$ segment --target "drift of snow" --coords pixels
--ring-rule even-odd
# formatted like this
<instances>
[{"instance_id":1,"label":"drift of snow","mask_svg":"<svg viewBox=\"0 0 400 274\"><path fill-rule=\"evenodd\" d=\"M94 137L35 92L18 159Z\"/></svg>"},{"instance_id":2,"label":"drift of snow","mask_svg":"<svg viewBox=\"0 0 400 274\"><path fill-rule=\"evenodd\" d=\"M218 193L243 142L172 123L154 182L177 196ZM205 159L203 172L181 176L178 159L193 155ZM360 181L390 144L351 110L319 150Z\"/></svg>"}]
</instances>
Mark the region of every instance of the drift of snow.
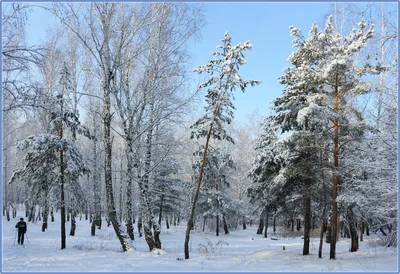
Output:
<instances>
[{"instance_id":1,"label":"drift of snow","mask_svg":"<svg viewBox=\"0 0 400 274\"><path fill-rule=\"evenodd\" d=\"M299 232L295 237L285 234L282 227L278 227L276 235L272 231L270 226L268 239L256 234L257 226L250 226L245 230L231 230L229 235L215 236L215 232L204 232L192 231L189 247L191 256L189 260L184 260L183 246L186 226L182 221L180 226L172 226L167 230L163 224L161 235L162 250L148 251L148 247L143 237L139 237L135 227L135 239L132 243L132 248L127 252L123 252L112 228L103 221L102 229L96 231L96 236L90 236L90 224L83 216L82 220L77 219L76 237L67 236L66 250L60 250L60 218L57 214L55 222L48 224L48 231L41 233L41 223L28 223L27 239L25 239L25 248L14 244L15 226L23 211L20 211L16 218L9 222L3 217L3 228L2 271L54 272L59 271L90 272L114 272L125 271L129 272L148 271L239 271L243 272L256 271L262 272L291 271L317 272L326 271L355 271L368 272L397 271L397 250L393 248L387 248L379 245L378 235L371 233L370 237L364 236L364 241L360 243L360 251L349 253L350 239L340 238L337 244L337 260L329 260L329 244L324 244L322 259L318 259L319 229L315 230L310 245L310 255L302 256L303 241ZM67 233L71 222L66 222Z\"/></svg>"}]
</instances>

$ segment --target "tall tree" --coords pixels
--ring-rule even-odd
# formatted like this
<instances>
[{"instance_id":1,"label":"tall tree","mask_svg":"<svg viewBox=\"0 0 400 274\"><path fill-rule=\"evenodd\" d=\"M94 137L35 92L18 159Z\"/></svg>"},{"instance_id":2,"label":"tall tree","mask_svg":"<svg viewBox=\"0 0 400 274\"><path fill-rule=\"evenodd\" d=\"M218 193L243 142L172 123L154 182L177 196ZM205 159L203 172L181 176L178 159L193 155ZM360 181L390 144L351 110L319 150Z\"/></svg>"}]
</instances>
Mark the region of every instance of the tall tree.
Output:
<instances>
[{"instance_id":1,"label":"tall tree","mask_svg":"<svg viewBox=\"0 0 400 274\"><path fill-rule=\"evenodd\" d=\"M211 137L221 140L234 141L231 137L227 135L226 131L222 125L226 123L229 124L233 118L233 111L234 107L232 102L233 92L236 88L240 88L244 92L246 88L249 84L253 86L262 82L255 80L243 80L239 74L239 67L246 63L243 52L252 49L252 45L248 41L240 43L235 46L231 46L231 38L227 32L222 40L223 45L217 47L222 49L222 52L214 52L212 53L217 59L210 60L208 63L195 69L199 73L206 73L214 76L199 85L198 89L207 88L206 102L207 106L205 107L206 115L195 123L192 127L193 130L190 138L196 138L205 137L206 141L202 156L202 160L197 181L196 189L187 224L186 234L184 247L185 259L189 259L189 246L190 232L192 228L196 205L203 176L203 172L206 160L207 152Z\"/></svg>"},{"instance_id":2,"label":"tall tree","mask_svg":"<svg viewBox=\"0 0 400 274\"><path fill-rule=\"evenodd\" d=\"M127 6L121 3L93 3L87 4L67 3L63 4L59 3L53 5L52 12L60 19L64 26L70 30L90 54L95 64L99 65L100 69L98 75L102 82L103 97L102 98L103 102L102 117L104 129L103 138L105 154L104 163L104 175L108 212L111 223L124 251L129 250L128 236L121 228L116 211L113 189L112 166L112 146L111 125L112 121L111 104L111 94L117 91L114 80L118 75L118 71L121 67L122 63L122 53L129 45L133 38L141 27L134 25L136 22L128 19L137 15L134 3ZM113 30L116 28L122 30L117 33ZM144 25L147 21L140 21Z\"/></svg>"},{"instance_id":3,"label":"tall tree","mask_svg":"<svg viewBox=\"0 0 400 274\"><path fill-rule=\"evenodd\" d=\"M83 134L88 137L91 137L86 127L82 126L71 111L66 106L65 99L67 91L71 88L68 69L64 63L61 73L59 91L54 101L53 110L50 114L51 118L51 134L44 134L29 137L21 143L20 148L27 151L25 158L25 167L16 171L10 181L11 182L23 179L28 179L33 189L37 195L41 194L46 196L45 211L47 211L49 195L52 188L56 187L56 191L60 193L59 205L61 209L61 249L66 249L66 240L65 219L66 215L65 206L65 190L67 186L71 193L75 196L78 203L82 204L85 198L80 187L78 179L82 175L89 172L84 162L80 151L73 142L66 139L64 131L66 127L72 130ZM52 184L48 182L55 182L55 185Z\"/></svg>"},{"instance_id":4,"label":"tall tree","mask_svg":"<svg viewBox=\"0 0 400 274\"><path fill-rule=\"evenodd\" d=\"M335 259L336 249L336 242L338 223L337 197L340 184L340 168L339 164L340 150L345 149L343 145L339 147L340 137L343 144L350 142L365 126L362 115L349 103L351 98L373 91L375 86L370 82L364 81L363 76L367 74L376 74L382 70L378 62L376 66L367 60L362 64L357 64L354 56L364 48L373 35L373 27L367 29L364 19L359 24L359 29L353 28L348 36L343 36L336 30L331 16L327 21L323 31L319 31L316 23L312 26L307 39L303 37L299 29L291 27L291 35L295 37L294 46L300 48L288 58L301 74L301 80L292 83L298 88L311 93L311 103L302 109L301 115L297 118L301 123L308 119L308 123L319 122L324 119L331 122L333 126L333 138L332 142L333 160L332 218L332 234L330 254L331 259ZM350 116L357 117L358 124L351 123ZM313 121L310 117L314 117Z\"/></svg>"}]
</instances>

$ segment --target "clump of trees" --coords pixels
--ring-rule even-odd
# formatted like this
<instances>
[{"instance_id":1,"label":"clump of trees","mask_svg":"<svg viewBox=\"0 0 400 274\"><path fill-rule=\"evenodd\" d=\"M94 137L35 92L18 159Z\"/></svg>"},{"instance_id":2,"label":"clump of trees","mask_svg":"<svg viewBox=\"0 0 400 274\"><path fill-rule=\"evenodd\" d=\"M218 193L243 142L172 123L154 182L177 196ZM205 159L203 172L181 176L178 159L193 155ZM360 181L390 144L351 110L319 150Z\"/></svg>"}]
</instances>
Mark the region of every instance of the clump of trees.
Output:
<instances>
[{"instance_id":1,"label":"clump of trees","mask_svg":"<svg viewBox=\"0 0 400 274\"><path fill-rule=\"evenodd\" d=\"M350 252L357 252L359 237L366 225L375 229L381 227L382 222L393 225L393 211L392 205L397 203L395 198L382 192L381 185L366 183L378 180L378 173L372 174L367 167L371 164L391 174L387 189L397 192L396 187L394 166L380 164L391 162L392 157L385 152L372 149L378 145L381 134L387 130L395 132L394 128L383 129L376 126L378 117L369 117L365 109L373 106L359 105L366 96L381 96L382 86L375 78L387 73L390 66L377 58L372 60L369 46L373 41L375 31L362 20L345 35L337 28L332 16L329 16L323 30L318 29L317 24L313 24L306 39L296 27L290 27L294 47L298 49L288 57L293 67L286 68L279 82L286 87L281 96L274 100L273 113L264 122L264 133L259 139L256 149L259 155L254 159L254 166L250 173L253 183L248 192L250 196L268 211L277 210L282 213L296 210L302 212L304 224L304 238L303 255L308 255L312 216L317 216L321 224L321 238L318 257L322 257L322 245L324 232L328 231L327 241L330 245L330 259L336 259L336 243L339 236L339 230L351 238ZM379 194L380 200L391 201L377 205L370 197L371 193ZM391 117L391 104L387 104L388 114L387 118ZM371 210L378 214L372 217Z\"/></svg>"}]
</instances>

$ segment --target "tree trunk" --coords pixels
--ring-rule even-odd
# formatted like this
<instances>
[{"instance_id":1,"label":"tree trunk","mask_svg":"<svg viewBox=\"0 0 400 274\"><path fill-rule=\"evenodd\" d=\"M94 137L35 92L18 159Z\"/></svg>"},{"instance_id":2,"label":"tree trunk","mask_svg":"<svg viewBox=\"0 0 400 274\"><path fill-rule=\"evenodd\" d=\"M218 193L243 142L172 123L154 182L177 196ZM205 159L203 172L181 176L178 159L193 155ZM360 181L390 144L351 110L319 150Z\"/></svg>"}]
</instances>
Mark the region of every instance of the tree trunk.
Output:
<instances>
[{"instance_id":1,"label":"tree trunk","mask_svg":"<svg viewBox=\"0 0 400 274\"><path fill-rule=\"evenodd\" d=\"M360 225L360 240L362 243L363 239L364 228L364 224L363 220L361 220Z\"/></svg>"},{"instance_id":2,"label":"tree trunk","mask_svg":"<svg viewBox=\"0 0 400 274\"><path fill-rule=\"evenodd\" d=\"M357 221L352 208L348 208L347 213L347 217L350 231L351 237L351 247L350 251L352 252L356 252L358 249L358 238L357 225Z\"/></svg>"},{"instance_id":3,"label":"tree trunk","mask_svg":"<svg viewBox=\"0 0 400 274\"><path fill-rule=\"evenodd\" d=\"M76 224L76 215L75 210L72 210L71 213L71 223L70 236L75 236Z\"/></svg>"},{"instance_id":4,"label":"tree trunk","mask_svg":"<svg viewBox=\"0 0 400 274\"><path fill-rule=\"evenodd\" d=\"M49 208L48 200L46 198L45 202L43 214L43 215L42 232L46 232L44 231L46 230L48 225L47 224L48 222Z\"/></svg>"},{"instance_id":5,"label":"tree trunk","mask_svg":"<svg viewBox=\"0 0 400 274\"><path fill-rule=\"evenodd\" d=\"M163 194L161 195L160 204L159 214L159 218L158 222L161 227L162 214L163 206L163 202L164 196Z\"/></svg>"},{"instance_id":6,"label":"tree trunk","mask_svg":"<svg viewBox=\"0 0 400 274\"><path fill-rule=\"evenodd\" d=\"M243 230L247 229L246 228L246 221L245 216L242 216L242 220Z\"/></svg>"},{"instance_id":7,"label":"tree trunk","mask_svg":"<svg viewBox=\"0 0 400 274\"><path fill-rule=\"evenodd\" d=\"M205 217L204 216L203 222L203 226L202 230L204 233L205 229L206 223L207 218Z\"/></svg>"},{"instance_id":8,"label":"tree trunk","mask_svg":"<svg viewBox=\"0 0 400 274\"><path fill-rule=\"evenodd\" d=\"M153 236L151 230L151 224L150 224L146 222L144 224L144 228L145 240L149 248L150 253L155 247Z\"/></svg>"},{"instance_id":9,"label":"tree trunk","mask_svg":"<svg viewBox=\"0 0 400 274\"><path fill-rule=\"evenodd\" d=\"M120 178L120 183L119 200L119 219L122 223L123 219L123 190L122 179L122 175ZM123 167L122 166L121 164L121 171ZM122 161L122 156L121 158L121 163Z\"/></svg>"},{"instance_id":10,"label":"tree trunk","mask_svg":"<svg viewBox=\"0 0 400 274\"><path fill-rule=\"evenodd\" d=\"M384 230L382 226L380 226L379 230L380 230L383 235L383 236L387 236L387 235Z\"/></svg>"},{"instance_id":11,"label":"tree trunk","mask_svg":"<svg viewBox=\"0 0 400 274\"><path fill-rule=\"evenodd\" d=\"M332 236L332 232L331 225L330 223L327 227L326 243L331 243Z\"/></svg>"},{"instance_id":12,"label":"tree trunk","mask_svg":"<svg viewBox=\"0 0 400 274\"><path fill-rule=\"evenodd\" d=\"M32 222L34 221L35 211L35 207L33 204L29 207L30 209L28 211L28 222Z\"/></svg>"},{"instance_id":13,"label":"tree trunk","mask_svg":"<svg viewBox=\"0 0 400 274\"><path fill-rule=\"evenodd\" d=\"M126 172L128 176L127 175L126 190L126 226L128 235L132 241L133 239L134 241L134 230L133 219L134 221L132 208L133 192L133 180L132 176L133 172L133 164L134 160L133 153L134 153L133 149L133 145L131 141L132 140L129 140L127 146L128 151L127 160L127 170Z\"/></svg>"},{"instance_id":14,"label":"tree trunk","mask_svg":"<svg viewBox=\"0 0 400 274\"><path fill-rule=\"evenodd\" d=\"M257 234L262 234L264 228L264 224L263 211L260 215L259 225L257 230Z\"/></svg>"},{"instance_id":15,"label":"tree trunk","mask_svg":"<svg viewBox=\"0 0 400 274\"><path fill-rule=\"evenodd\" d=\"M8 191L8 183L5 182L8 180L8 149L4 149L3 151L4 155L3 168L3 210L3 216L5 216L6 214L7 221L10 221L9 207L8 196L9 198ZM4 138L3 141L4 143Z\"/></svg>"},{"instance_id":16,"label":"tree trunk","mask_svg":"<svg viewBox=\"0 0 400 274\"><path fill-rule=\"evenodd\" d=\"M102 222L101 215L101 197L100 192L101 192L99 168L97 146L97 139L93 139L92 147L93 175L92 177L93 189L94 205L93 203L94 214L90 216L92 218L91 235L95 237L96 229L96 225L100 230ZM93 121L92 119L93 127L93 135L96 136L98 127L97 116L93 114Z\"/></svg>"},{"instance_id":17,"label":"tree trunk","mask_svg":"<svg viewBox=\"0 0 400 274\"><path fill-rule=\"evenodd\" d=\"M6 211L6 215L7 221L10 221L10 217L9 208L8 206L5 210Z\"/></svg>"},{"instance_id":18,"label":"tree trunk","mask_svg":"<svg viewBox=\"0 0 400 274\"><path fill-rule=\"evenodd\" d=\"M142 217L140 213L139 216L137 225L139 236L140 237L144 236L142 234Z\"/></svg>"},{"instance_id":19,"label":"tree trunk","mask_svg":"<svg viewBox=\"0 0 400 274\"><path fill-rule=\"evenodd\" d=\"M50 214L51 218L51 222L54 222L54 213L53 209L54 211L53 207L51 207Z\"/></svg>"},{"instance_id":20,"label":"tree trunk","mask_svg":"<svg viewBox=\"0 0 400 274\"><path fill-rule=\"evenodd\" d=\"M60 170L61 177L60 175L61 185L61 200L60 198L61 206L61 249L65 249L66 247L66 230L65 226L66 222L65 210L64 183L64 164L63 149L61 149L60 152L60 166L61 172Z\"/></svg>"},{"instance_id":21,"label":"tree trunk","mask_svg":"<svg viewBox=\"0 0 400 274\"><path fill-rule=\"evenodd\" d=\"M334 154L334 180L332 192L332 232L330 246L330 259L335 259L336 253L337 230L338 224L337 199L339 183L339 175L337 174L339 167L339 120L335 118L334 125L334 135L335 133L334 141L334 146L333 150ZM338 74L336 74L335 88L334 107L334 112L339 113L339 83Z\"/></svg>"},{"instance_id":22,"label":"tree trunk","mask_svg":"<svg viewBox=\"0 0 400 274\"><path fill-rule=\"evenodd\" d=\"M170 220L167 214L165 218L166 224L166 228L169 229L170 227L170 225L169 220Z\"/></svg>"},{"instance_id":23,"label":"tree trunk","mask_svg":"<svg viewBox=\"0 0 400 274\"><path fill-rule=\"evenodd\" d=\"M269 218L267 210L265 210L265 224L264 237L267 238L268 224L268 220Z\"/></svg>"},{"instance_id":24,"label":"tree trunk","mask_svg":"<svg viewBox=\"0 0 400 274\"><path fill-rule=\"evenodd\" d=\"M201 182L202 182L204 166L210 139L213 127L213 123L211 125L206 138L206 142L203 154L201 168L200 166L199 176L196 187L195 195L193 200L191 209L187 224L184 247L185 259L189 259L189 248L190 232L193 226L194 215L200 189ZM214 116L214 121L216 118L216 114L218 114L218 111Z\"/></svg>"},{"instance_id":25,"label":"tree trunk","mask_svg":"<svg viewBox=\"0 0 400 274\"><path fill-rule=\"evenodd\" d=\"M319 258L323 258L322 257L323 237L328 228L328 221L326 218L327 202L327 198L325 184L323 184L323 194L324 192L323 201L323 209L321 221L321 227L320 238L319 249L318 254ZM322 169L321 170L321 177L324 181L324 175ZM320 159L322 162L322 149L320 152ZM327 240L329 239L327 236Z\"/></svg>"},{"instance_id":26,"label":"tree trunk","mask_svg":"<svg viewBox=\"0 0 400 274\"><path fill-rule=\"evenodd\" d=\"M311 222L311 196L307 189L307 192L305 198L305 204L304 223L304 238L303 251L303 255L309 255L310 236Z\"/></svg>"},{"instance_id":27,"label":"tree trunk","mask_svg":"<svg viewBox=\"0 0 400 274\"><path fill-rule=\"evenodd\" d=\"M60 199L61 207L61 213L60 211L61 217L61 249L65 249L66 247L66 230L65 226L66 222L65 217L66 212L65 211L65 203L64 184L65 186L64 177L64 167L65 169L64 162L64 147L60 148L60 189L61 195ZM63 137L63 126L61 121L59 136L61 140ZM61 100L61 111L63 115L63 100ZM63 93L61 93L61 98L63 98Z\"/></svg>"},{"instance_id":28,"label":"tree trunk","mask_svg":"<svg viewBox=\"0 0 400 274\"><path fill-rule=\"evenodd\" d=\"M91 225L91 236L95 236L96 226L96 221L95 223L94 219Z\"/></svg>"},{"instance_id":29,"label":"tree trunk","mask_svg":"<svg viewBox=\"0 0 400 274\"><path fill-rule=\"evenodd\" d=\"M276 214L275 212L273 219L273 232L275 236L276 230Z\"/></svg>"},{"instance_id":30,"label":"tree trunk","mask_svg":"<svg viewBox=\"0 0 400 274\"><path fill-rule=\"evenodd\" d=\"M225 234L229 234L228 227L227 223L226 222L225 216L223 216L223 224L224 232Z\"/></svg>"},{"instance_id":31,"label":"tree trunk","mask_svg":"<svg viewBox=\"0 0 400 274\"><path fill-rule=\"evenodd\" d=\"M117 237L121 244L123 251L129 250L129 244L127 241L128 236L121 229L115 206L113 190L112 169L112 151L111 128L111 120L112 120L110 95L112 91L111 83L115 76L113 73L109 58L110 58L109 36L112 26L110 20L113 11L113 3L109 8L103 3L101 4L101 14L100 16L102 28L104 35L100 56L103 80L103 113L102 111L104 130L104 175L107 203L109 218L112 224Z\"/></svg>"},{"instance_id":32,"label":"tree trunk","mask_svg":"<svg viewBox=\"0 0 400 274\"><path fill-rule=\"evenodd\" d=\"M149 201L150 195L149 187L150 181L151 163L152 159L153 135L153 130L155 125L154 116L154 106L155 102L150 88L149 93L150 98L149 103L149 127L147 132L146 141L146 148L144 166L144 173L141 179L138 183L140 191L140 200L142 209L142 213L144 218L144 225L145 239L148 244L150 251L155 248L161 249L160 233L161 231L159 224L155 220L153 210L153 204ZM150 230L152 225L153 231Z\"/></svg>"},{"instance_id":33,"label":"tree trunk","mask_svg":"<svg viewBox=\"0 0 400 274\"><path fill-rule=\"evenodd\" d=\"M296 221L296 230L299 232L301 229L301 219L297 218Z\"/></svg>"},{"instance_id":34,"label":"tree trunk","mask_svg":"<svg viewBox=\"0 0 400 274\"><path fill-rule=\"evenodd\" d=\"M219 215L217 215L216 218L216 236L219 236Z\"/></svg>"},{"instance_id":35,"label":"tree trunk","mask_svg":"<svg viewBox=\"0 0 400 274\"><path fill-rule=\"evenodd\" d=\"M323 242L324 232L325 232L327 228L326 227L326 222L324 219L321 224L320 239L319 246L318 257L321 258L322 258L322 252ZM323 217L325 214L325 212L326 208L324 207Z\"/></svg>"}]
</instances>

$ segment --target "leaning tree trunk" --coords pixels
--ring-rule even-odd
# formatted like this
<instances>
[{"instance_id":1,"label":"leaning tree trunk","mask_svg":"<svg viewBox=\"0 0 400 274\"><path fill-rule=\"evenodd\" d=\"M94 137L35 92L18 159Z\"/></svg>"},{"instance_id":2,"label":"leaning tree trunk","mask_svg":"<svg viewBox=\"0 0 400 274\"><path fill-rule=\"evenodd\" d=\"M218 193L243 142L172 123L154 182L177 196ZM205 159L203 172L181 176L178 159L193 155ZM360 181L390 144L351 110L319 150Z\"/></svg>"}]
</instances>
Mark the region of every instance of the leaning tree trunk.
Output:
<instances>
[{"instance_id":1,"label":"leaning tree trunk","mask_svg":"<svg viewBox=\"0 0 400 274\"><path fill-rule=\"evenodd\" d=\"M193 227L195 211L196 206L200 189L200 187L202 180L206 157L209 144L211 135L213 128L213 124L211 124L211 125L206 138L206 142L204 150L200 169L199 173L199 177L197 182L196 189L190 213L187 224L184 247L185 259L189 259L189 248L190 232ZM214 114L214 119L215 121L216 117Z\"/></svg>"}]
</instances>

